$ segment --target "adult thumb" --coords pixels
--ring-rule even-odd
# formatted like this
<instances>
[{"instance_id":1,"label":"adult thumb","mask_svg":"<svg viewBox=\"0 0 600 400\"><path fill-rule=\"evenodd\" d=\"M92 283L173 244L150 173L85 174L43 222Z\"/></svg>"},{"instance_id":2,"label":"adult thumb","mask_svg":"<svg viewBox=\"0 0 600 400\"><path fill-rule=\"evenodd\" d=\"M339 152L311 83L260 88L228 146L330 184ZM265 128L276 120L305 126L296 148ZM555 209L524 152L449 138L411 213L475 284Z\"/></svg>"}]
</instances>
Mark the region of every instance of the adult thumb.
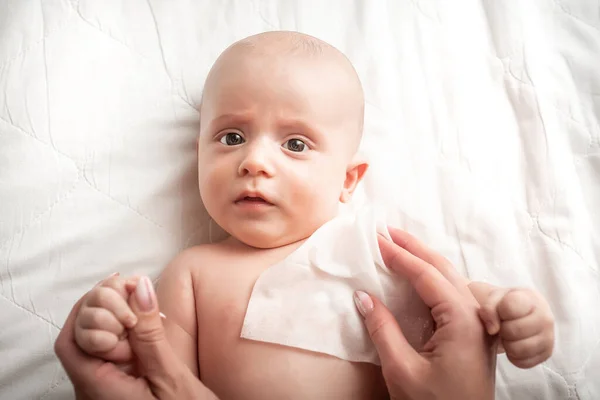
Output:
<instances>
[{"instance_id":1,"label":"adult thumb","mask_svg":"<svg viewBox=\"0 0 600 400\"><path fill-rule=\"evenodd\" d=\"M178 375L176 369L179 364L176 356L167 339L159 311L157 299L152 283L148 277L143 276L138 281L135 289L129 299L129 305L138 318L137 324L128 331L130 345L137 361L137 372L148 380L153 392L160 398L160 393L170 393L175 389L171 387L175 381L174 377Z\"/></svg>"}]
</instances>

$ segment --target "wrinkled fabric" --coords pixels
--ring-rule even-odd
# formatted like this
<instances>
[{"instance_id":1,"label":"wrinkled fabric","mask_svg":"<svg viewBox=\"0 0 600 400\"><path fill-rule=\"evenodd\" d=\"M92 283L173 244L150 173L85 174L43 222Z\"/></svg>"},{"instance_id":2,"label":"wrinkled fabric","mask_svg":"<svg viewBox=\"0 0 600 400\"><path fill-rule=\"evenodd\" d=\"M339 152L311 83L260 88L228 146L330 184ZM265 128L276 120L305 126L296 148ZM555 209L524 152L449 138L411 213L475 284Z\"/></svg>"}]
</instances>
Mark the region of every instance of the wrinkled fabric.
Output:
<instances>
[{"instance_id":1,"label":"wrinkled fabric","mask_svg":"<svg viewBox=\"0 0 600 400\"><path fill-rule=\"evenodd\" d=\"M507 287L522 286L536 288L547 298L556 317L556 348L552 359L530 370L520 370L499 355L496 399L596 400L600 398L600 312L600 160L600 20L597 0L480 1L446 2L425 1L259 0L233 2L176 0L122 1L40 1L5 0L0 3L0 358L0 399L68 399L73 393L51 347L73 303L99 280L118 270L124 275L143 272L154 277L185 247L217 240L224 236L202 208L197 188L195 139L199 129L198 107L206 74L220 52L236 40L268 29L297 30L317 36L342 50L354 64L365 88L366 116L362 149L371 166L356 195L357 207L367 204L380 211L389 223L407 230L449 259L468 278Z\"/></svg>"}]
</instances>

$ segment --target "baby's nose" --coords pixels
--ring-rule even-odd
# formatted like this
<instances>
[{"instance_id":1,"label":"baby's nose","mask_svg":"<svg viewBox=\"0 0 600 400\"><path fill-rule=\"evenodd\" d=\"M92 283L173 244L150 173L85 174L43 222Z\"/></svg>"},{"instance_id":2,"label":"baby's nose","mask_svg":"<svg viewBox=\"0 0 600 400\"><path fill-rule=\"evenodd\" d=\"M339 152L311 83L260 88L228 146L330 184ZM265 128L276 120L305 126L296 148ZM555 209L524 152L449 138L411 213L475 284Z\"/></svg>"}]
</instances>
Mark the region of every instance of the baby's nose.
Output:
<instances>
[{"instance_id":1,"label":"baby's nose","mask_svg":"<svg viewBox=\"0 0 600 400\"><path fill-rule=\"evenodd\" d=\"M267 149L262 146L257 146L248 147L248 151L241 163L238 171L241 176L247 175L256 176L263 175L268 176L272 176L274 172Z\"/></svg>"}]
</instances>

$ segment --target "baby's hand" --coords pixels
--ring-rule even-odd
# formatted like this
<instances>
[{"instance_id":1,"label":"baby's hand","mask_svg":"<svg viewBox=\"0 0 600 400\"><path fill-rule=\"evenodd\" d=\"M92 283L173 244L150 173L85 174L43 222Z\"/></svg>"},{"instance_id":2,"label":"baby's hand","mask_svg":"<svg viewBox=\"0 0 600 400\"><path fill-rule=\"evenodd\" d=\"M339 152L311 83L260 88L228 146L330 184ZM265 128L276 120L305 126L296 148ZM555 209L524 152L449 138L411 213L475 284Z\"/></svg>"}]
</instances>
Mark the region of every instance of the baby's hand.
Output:
<instances>
[{"instance_id":1,"label":"baby's hand","mask_svg":"<svg viewBox=\"0 0 600 400\"><path fill-rule=\"evenodd\" d=\"M131 360L132 354L126 334L126 328L133 328L137 322L137 318L129 306L127 301L137 278L126 279L113 275L94 287L87 295L78 313L75 323L75 341L82 350L89 354L111 362L120 363L125 363Z\"/></svg>"},{"instance_id":2,"label":"baby's hand","mask_svg":"<svg viewBox=\"0 0 600 400\"><path fill-rule=\"evenodd\" d=\"M506 353L509 360L516 366L522 368L531 368L541 363L549 358L553 352L554 340L554 318L549 306L545 300L538 292L528 289L497 289L491 292L480 308L480 317L485 323L487 332L491 335L499 334L500 345Z\"/></svg>"}]
</instances>

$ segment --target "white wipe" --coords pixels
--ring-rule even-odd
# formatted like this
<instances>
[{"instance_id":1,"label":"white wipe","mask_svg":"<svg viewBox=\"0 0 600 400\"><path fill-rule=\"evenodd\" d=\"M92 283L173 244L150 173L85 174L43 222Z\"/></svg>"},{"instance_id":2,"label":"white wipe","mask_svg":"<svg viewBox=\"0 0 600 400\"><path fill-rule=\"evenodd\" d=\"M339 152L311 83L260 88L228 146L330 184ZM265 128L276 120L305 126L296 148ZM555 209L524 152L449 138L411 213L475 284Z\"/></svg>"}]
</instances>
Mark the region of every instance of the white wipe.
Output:
<instances>
[{"instance_id":1,"label":"white wipe","mask_svg":"<svg viewBox=\"0 0 600 400\"><path fill-rule=\"evenodd\" d=\"M256 283L250 299L241 334L243 338L279 344L327 354L349 361L379 364L379 358L365 328L364 323L353 302L353 291L362 290L380 299L393 313L413 347L420 348L431 335L433 327L429 309L418 296L406 279L391 271L384 265L377 241L377 232L390 238L385 224L376 218L372 210L364 209L356 213L345 213L322 226L299 248L286 259L263 272Z\"/></svg>"}]
</instances>

